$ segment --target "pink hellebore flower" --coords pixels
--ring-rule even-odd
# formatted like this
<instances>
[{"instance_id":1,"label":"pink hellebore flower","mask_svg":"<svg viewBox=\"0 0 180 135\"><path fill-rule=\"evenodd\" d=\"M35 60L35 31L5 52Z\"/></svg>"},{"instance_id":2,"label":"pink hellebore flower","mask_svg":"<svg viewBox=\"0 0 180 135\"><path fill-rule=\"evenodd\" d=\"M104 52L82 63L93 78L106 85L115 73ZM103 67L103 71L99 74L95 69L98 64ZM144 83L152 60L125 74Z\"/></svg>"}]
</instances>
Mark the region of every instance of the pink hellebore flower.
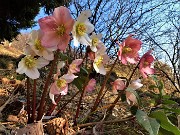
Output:
<instances>
[{"instance_id":1,"label":"pink hellebore flower","mask_svg":"<svg viewBox=\"0 0 180 135\"><path fill-rule=\"evenodd\" d=\"M140 60L139 68L141 73L144 78L147 78L147 74L154 74L155 71L152 67L151 69L151 65L154 60L154 58L151 54L152 50L149 50L148 52L144 54Z\"/></svg>"},{"instance_id":2,"label":"pink hellebore flower","mask_svg":"<svg viewBox=\"0 0 180 135\"><path fill-rule=\"evenodd\" d=\"M111 82L112 86L112 91L114 94L118 94L117 90L124 90L126 86L123 80L119 78L120 79L117 79L113 82Z\"/></svg>"},{"instance_id":3,"label":"pink hellebore flower","mask_svg":"<svg viewBox=\"0 0 180 135\"><path fill-rule=\"evenodd\" d=\"M130 103L131 105L131 101L133 104L137 104L137 100L136 96L131 92L127 90L129 89L134 90L138 89L144 85L140 83L142 82L141 81L139 78L138 80L132 81L132 82L128 87L126 90L126 99L129 105Z\"/></svg>"},{"instance_id":4,"label":"pink hellebore flower","mask_svg":"<svg viewBox=\"0 0 180 135\"><path fill-rule=\"evenodd\" d=\"M56 103L54 99L54 95L62 94L60 95L66 95L68 91L68 83L71 83L74 79L78 77L79 76L75 76L74 74L66 74L62 76L63 77L58 78L57 77L54 83L53 82L50 88L50 92L49 94L50 98L52 101L52 103L56 105Z\"/></svg>"},{"instance_id":5,"label":"pink hellebore flower","mask_svg":"<svg viewBox=\"0 0 180 135\"><path fill-rule=\"evenodd\" d=\"M121 60L122 64L125 64L126 66L127 62L134 64L138 62L137 61L139 57L138 51L140 50L142 42L140 40L132 38L132 35L129 35L123 42L122 44L117 43L121 46L120 47L118 53L119 60Z\"/></svg>"},{"instance_id":6,"label":"pink hellebore flower","mask_svg":"<svg viewBox=\"0 0 180 135\"><path fill-rule=\"evenodd\" d=\"M57 8L55 8L55 9L52 16L49 16L39 19L39 23L40 27L44 34L41 41L43 46L48 47L57 46L58 48L59 49L63 51L65 50L68 44L70 39L70 35L69 35L73 27L74 21L71 16L69 10L65 7L61 6Z\"/></svg>"},{"instance_id":7,"label":"pink hellebore flower","mask_svg":"<svg viewBox=\"0 0 180 135\"><path fill-rule=\"evenodd\" d=\"M72 62L69 66L68 74L69 73L76 73L80 71L80 68L78 66L82 63L83 59L75 59L77 60L73 60Z\"/></svg>"},{"instance_id":8,"label":"pink hellebore flower","mask_svg":"<svg viewBox=\"0 0 180 135\"><path fill-rule=\"evenodd\" d=\"M92 92L95 88L96 84L96 80L95 79L91 79L88 83L86 87L85 86L85 91L90 92Z\"/></svg>"}]
</instances>

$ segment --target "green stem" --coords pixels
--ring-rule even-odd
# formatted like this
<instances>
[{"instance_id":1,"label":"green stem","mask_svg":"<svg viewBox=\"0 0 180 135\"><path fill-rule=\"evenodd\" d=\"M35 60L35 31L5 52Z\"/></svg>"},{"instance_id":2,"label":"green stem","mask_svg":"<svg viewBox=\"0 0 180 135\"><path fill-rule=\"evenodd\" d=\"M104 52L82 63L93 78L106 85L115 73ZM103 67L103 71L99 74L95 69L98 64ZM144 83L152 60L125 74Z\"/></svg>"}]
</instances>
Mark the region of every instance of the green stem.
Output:
<instances>
[{"instance_id":1,"label":"green stem","mask_svg":"<svg viewBox=\"0 0 180 135\"><path fill-rule=\"evenodd\" d=\"M53 71L56 64L56 62L58 58L58 56L59 50L57 50L54 60L53 59L52 64L50 70L50 71L46 80L43 92L41 98L40 105L38 110L37 121L41 120L45 109L45 100L47 93L48 89L52 74L53 74Z\"/></svg>"}]
</instances>

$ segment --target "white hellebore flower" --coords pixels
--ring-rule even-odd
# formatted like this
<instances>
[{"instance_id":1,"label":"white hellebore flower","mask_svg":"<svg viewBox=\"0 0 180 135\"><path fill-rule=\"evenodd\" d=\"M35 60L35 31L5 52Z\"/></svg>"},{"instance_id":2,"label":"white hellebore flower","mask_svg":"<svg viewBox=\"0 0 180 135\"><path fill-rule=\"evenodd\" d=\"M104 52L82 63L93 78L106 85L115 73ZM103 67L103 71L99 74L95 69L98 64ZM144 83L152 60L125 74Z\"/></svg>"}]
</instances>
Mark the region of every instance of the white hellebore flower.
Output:
<instances>
[{"instance_id":1,"label":"white hellebore flower","mask_svg":"<svg viewBox=\"0 0 180 135\"><path fill-rule=\"evenodd\" d=\"M53 51L57 50L57 47L45 48L47 47L42 46L41 41L42 33L39 29L38 31L34 30L30 34L28 43L30 46L26 48L26 52L31 51L28 49L32 48L30 49L37 55L41 57L43 57L48 60L53 60L54 58L54 56ZM28 53L26 54L31 54L32 56L32 53Z\"/></svg>"},{"instance_id":2,"label":"white hellebore flower","mask_svg":"<svg viewBox=\"0 0 180 135\"><path fill-rule=\"evenodd\" d=\"M105 71L104 64L105 64L109 61L109 57L105 52L105 50L103 46L102 49L98 50L95 54L95 58L93 64L93 66L97 73L99 73L103 75L107 74L106 73L106 69Z\"/></svg>"},{"instance_id":3,"label":"white hellebore flower","mask_svg":"<svg viewBox=\"0 0 180 135\"><path fill-rule=\"evenodd\" d=\"M35 79L39 78L40 74L38 70L39 69L49 64L49 61L41 57L40 57L37 59L30 55L28 55L23 58L21 60L18 65L18 67L16 71L17 73L21 74L25 73L29 78Z\"/></svg>"},{"instance_id":4,"label":"white hellebore flower","mask_svg":"<svg viewBox=\"0 0 180 135\"><path fill-rule=\"evenodd\" d=\"M74 46L78 46L79 42L80 43L84 45L88 45L89 43L87 42L90 42L90 38L88 36L89 33L93 32L94 28L94 25L90 23L88 19L92 14L93 13L89 10L84 10L86 11L82 11L78 18L73 27L72 33L74 38Z\"/></svg>"},{"instance_id":5,"label":"white hellebore flower","mask_svg":"<svg viewBox=\"0 0 180 135\"><path fill-rule=\"evenodd\" d=\"M101 42L102 34L98 33L100 34L95 34L94 31L90 37L91 40L89 45L90 45L91 50L94 52L96 52L98 49L99 48L104 44Z\"/></svg>"}]
</instances>

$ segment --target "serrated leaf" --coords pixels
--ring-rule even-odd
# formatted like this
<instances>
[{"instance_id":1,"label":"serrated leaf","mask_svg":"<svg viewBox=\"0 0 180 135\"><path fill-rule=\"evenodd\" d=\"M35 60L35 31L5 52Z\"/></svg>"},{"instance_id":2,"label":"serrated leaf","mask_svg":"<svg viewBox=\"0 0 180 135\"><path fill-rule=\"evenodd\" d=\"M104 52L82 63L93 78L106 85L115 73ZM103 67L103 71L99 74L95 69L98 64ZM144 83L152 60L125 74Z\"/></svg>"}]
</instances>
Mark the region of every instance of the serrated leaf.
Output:
<instances>
[{"instance_id":1,"label":"serrated leaf","mask_svg":"<svg viewBox=\"0 0 180 135\"><path fill-rule=\"evenodd\" d=\"M80 69L80 73L83 73L88 75L88 72L86 68L82 67Z\"/></svg>"},{"instance_id":2,"label":"serrated leaf","mask_svg":"<svg viewBox=\"0 0 180 135\"><path fill-rule=\"evenodd\" d=\"M162 104L173 105L177 104L178 106L178 103L172 100L164 100L163 99Z\"/></svg>"},{"instance_id":3,"label":"serrated leaf","mask_svg":"<svg viewBox=\"0 0 180 135\"><path fill-rule=\"evenodd\" d=\"M140 110L137 110L136 115L137 121L148 131L150 135L157 135L160 127L159 123L156 121L156 119L148 117L146 113Z\"/></svg>"},{"instance_id":4,"label":"serrated leaf","mask_svg":"<svg viewBox=\"0 0 180 135\"><path fill-rule=\"evenodd\" d=\"M152 117L157 119L160 124L161 127L166 130L170 132L174 133L174 135L180 135L180 131L176 126L172 124L166 115L163 111L156 111L154 112L153 112L149 115Z\"/></svg>"}]
</instances>

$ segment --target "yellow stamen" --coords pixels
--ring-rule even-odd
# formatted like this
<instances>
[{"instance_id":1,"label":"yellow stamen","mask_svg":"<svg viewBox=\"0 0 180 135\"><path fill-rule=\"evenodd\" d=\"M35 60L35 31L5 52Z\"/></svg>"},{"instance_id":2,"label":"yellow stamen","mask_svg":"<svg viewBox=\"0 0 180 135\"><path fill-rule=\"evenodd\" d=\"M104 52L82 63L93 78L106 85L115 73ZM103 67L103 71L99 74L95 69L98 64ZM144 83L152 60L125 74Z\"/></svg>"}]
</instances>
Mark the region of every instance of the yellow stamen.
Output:
<instances>
[{"instance_id":1,"label":"yellow stamen","mask_svg":"<svg viewBox=\"0 0 180 135\"><path fill-rule=\"evenodd\" d=\"M41 41L38 39L35 40L35 46L34 44L35 48L36 49L40 51L43 51L44 49L45 48L41 45Z\"/></svg>"},{"instance_id":2,"label":"yellow stamen","mask_svg":"<svg viewBox=\"0 0 180 135\"><path fill-rule=\"evenodd\" d=\"M57 34L60 36L63 36L65 32L65 30L66 30L64 25L62 24L60 25L59 25L57 29L55 30L57 30Z\"/></svg>"},{"instance_id":3,"label":"yellow stamen","mask_svg":"<svg viewBox=\"0 0 180 135\"><path fill-rule=\"evenodd\" d=\"M26 56L24 59L24 61L25 65L29 68L33 68L34 67L36 63L36 59L31 56Z\"/></svg>"},{"instance_id":4,"label":"yellow stamen","mask_svg":"<svg viewBox=\"0 0 180 135\"><path fill-rule=\"evenodd\" d=\"M76 28L76 32L79 36L83 36L86 32L87 31L86 27L84 23L81 23L77 24Z\"/></svg>"},{"instance_id":5,"label":"yellow stamen","mask_svg":"<svg viewBox=\"0 0 180 135\"><path fill-rule=\"evenodd\" d=\"M61 88L65 87L67 82L65 81L67 80L62 79L58 79L56 83L59 88Z\"/></svg>"},{"instance_id":6,"label":"yellow stamen","mask_svg":"<svg viewBox=\"0 0 180 135\"><path fill-rule=\"evenodd\" d=\"M122 52L123 54L131 52L133 50L129 47L123 47Z\"/></svg>"},{"instance_id":7,"label":"yellow stamen","mask_svg":"<svg viewBox=\"0 0 180 135\"><path fill-rule=\"evenodd\" d=\"M76 67L76 64L71 64L70 67L73 71Z\"/></svg>"},{"instance_id":8,"label":"yellow stamen","mask_svg":"<svg viewBox=\"0 0 180 135\"><path fill-rule=\"evenodd\" d=\"M97 38L93 38L92 40L92 44L93 46L97 46L98 44L99 39Z\"/></svg>"},{"instance_id":9,"label":"yellow stamen","mask_svg":"<svg viewBox=\"0 0 180 135\"><path fill-rule=\"evenodd\" d=\"M103 57L101 55L99 58L95 63L97 67L99 67L103 61Z\"/></svg>"},{"instance_id":10,"label":"yellow stamen","mask_svg":"<svg viewBox=\"0 0 180 135\"><path fill-rule=\"evenodd\" d=\"M148 66L150 64L147 62L145 62L143 63L144 67Z\"/></svg>"}]
</instances>

